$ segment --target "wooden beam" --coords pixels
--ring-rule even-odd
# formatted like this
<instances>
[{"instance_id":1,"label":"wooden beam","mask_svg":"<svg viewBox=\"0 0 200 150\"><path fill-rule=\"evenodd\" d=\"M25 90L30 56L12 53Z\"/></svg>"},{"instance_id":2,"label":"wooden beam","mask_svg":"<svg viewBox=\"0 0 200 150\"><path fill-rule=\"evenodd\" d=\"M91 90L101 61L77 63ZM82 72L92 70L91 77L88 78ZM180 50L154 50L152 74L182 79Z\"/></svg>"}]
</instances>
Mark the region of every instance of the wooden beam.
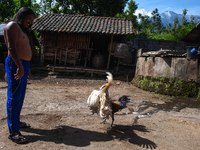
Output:
<instances>
[{"instance_id":1,"label":"wooden beam","mask_svg":"<svg viewBox=\"0 0 200 150\"><path fill-rule=\"evenodd\" d=\"M109 55L107 65L107 71L109 69L110 61L111 53L113 42L113 35L111 35L111 43L109 49L110 47L109 51Z\"/></svg>"}]
</instances>

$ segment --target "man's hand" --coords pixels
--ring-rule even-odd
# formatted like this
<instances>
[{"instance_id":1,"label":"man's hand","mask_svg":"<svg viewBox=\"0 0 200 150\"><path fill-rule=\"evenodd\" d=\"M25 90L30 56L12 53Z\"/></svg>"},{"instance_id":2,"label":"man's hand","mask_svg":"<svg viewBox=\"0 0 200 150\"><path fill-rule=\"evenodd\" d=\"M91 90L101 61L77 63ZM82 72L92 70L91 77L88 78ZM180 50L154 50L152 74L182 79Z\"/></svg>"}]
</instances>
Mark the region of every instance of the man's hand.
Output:
<instances>
[{"instance_id":1,"label":"man's hand","mask_svg":"<svg viewBox=\"0 0 200 150\"><path fill-rule=\"evenodd\" d=\"M14 79L18 80L23 77L24 73L23 65L22 67L18 67L16 71L16 74L14 74Z\"/></svg>"}]
</instances>

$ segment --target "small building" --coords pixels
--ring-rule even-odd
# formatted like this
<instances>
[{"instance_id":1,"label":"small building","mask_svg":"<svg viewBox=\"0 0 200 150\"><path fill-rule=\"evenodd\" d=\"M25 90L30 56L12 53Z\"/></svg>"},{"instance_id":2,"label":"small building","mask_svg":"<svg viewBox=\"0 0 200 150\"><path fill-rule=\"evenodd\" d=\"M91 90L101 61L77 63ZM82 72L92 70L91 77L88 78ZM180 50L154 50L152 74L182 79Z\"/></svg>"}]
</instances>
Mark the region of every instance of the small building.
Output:
<instances>
[{"instance_id":1,"label":"small building","mask_svg":"<svg viewBox=\"0 0 200 150\"><path fill-rule=\"evenodd\" d=\"M37 30L40 34L40 41L41 47L39 52L40 62L43 65L50 64L54 66L62 66L66 68L68 66L76 67L78 66L98 68L105 68L109 69L111 60L113 59L114 55L115 48L118 43L125 43L127 35L133 35L134 31L133 26L131 20L127 19L118 18L110 17L88 16L83 15L55 14L48 14L34 20L31 30Z\"/></svg>"},{"instance_id":2,"label":"small building","mask_svg":"<svg viewBox=\"0 0 200 150\"><path fill-rule=\"evenodd\" d=\"M198 22L196 26L191 30L193 31L191 31L182 39L180 40L183 41L187 44L185 45L200 46L200 22Z\"/></svg>"},{"instance_id":3,"label":"small building","mask_svg":"<svg viewBox=\"0 0 200 150\"><path fill-rule=\"evenodd\" d=\"M194 48L199 51L200 49L200 21L183 39L180 40L183 41L185 43L186 47L186 52L188 53L189 57L195 57L197 56L193 54L192 55L190 51ZM199 63L200 65L200 60Z\"/></svg>"}]
</instances>

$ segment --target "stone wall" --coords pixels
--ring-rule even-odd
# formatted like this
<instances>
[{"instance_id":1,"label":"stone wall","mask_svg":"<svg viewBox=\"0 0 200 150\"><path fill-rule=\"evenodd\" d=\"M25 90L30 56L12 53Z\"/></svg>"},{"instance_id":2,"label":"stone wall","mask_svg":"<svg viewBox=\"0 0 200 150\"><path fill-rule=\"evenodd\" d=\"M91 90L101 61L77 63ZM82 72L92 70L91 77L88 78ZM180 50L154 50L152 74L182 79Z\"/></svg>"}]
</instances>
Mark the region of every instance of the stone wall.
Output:
<instances>
[{"instance_id":1,"label":"stone wall","mask_svg":"<svg viewBox=\"0 0 200 150\"><path fill-rule=\"evenodd\" d=\"M186 81L194 81L198 83L200 83L199 67L198 63L198 59L192 59L173 57L139 57L137 61L136 70L136 74L134 75L151 76L167 78L175 78Z\"/></svg>"},{"instance_id":2,"label":"stone wall","mask_svg":"<svg viewBox=\"0 0 200 150\"><path fill-rule=\"evenodd\" d=\"M162 47L162 49L173 50L185 50L186 45L185 42L181 41L171 41L163 40L147 39L143 39L135 38L134 41L134 47L137 49L146 49L148 51L153 51L160 50Z\"/></svg>"}]
</instances>

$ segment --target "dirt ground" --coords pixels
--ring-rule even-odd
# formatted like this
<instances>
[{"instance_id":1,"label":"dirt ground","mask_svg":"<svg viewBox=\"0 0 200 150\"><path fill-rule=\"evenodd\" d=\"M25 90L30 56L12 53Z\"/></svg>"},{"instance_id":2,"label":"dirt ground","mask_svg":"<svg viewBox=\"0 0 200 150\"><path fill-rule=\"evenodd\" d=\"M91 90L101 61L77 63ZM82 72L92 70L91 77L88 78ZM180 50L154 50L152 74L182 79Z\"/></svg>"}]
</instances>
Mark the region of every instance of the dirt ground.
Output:
<instances>
[{"instance_id":1,"label":"dirt ground","mask_svg":"<svg viewBox=\"0 0 200 150\"><path fill-rule=\"evenodd\" d=\"M29 83L27 89L25 100L21 115L21 120L31 124L31 128L21 130L22 134L30 141L26 144L20 145L14 143L8 139L8 131L6 117L6 100L7 82L0 82L0 150L28 149L29 150L90 150L132 150L130 149L139 150L149 149L166 150L195 150L200 149L200 102L196 99L192 99L178 98L160 95L142 90L134 86L127 82L114 79L109 90L112 100L116 102L123 95L129 96L130 102L125 109L116 113L114 125L113 129L108 129L112 120L110 119L104 124L100 124L101 118L96 114L92 115L86 102L89 95L94 89L98 89L106 82L105 78L73 77L74 76L64 77L40 77L35 75ZM120 84L115 83L120 82Z\"/></svg>"}]
</instances>

